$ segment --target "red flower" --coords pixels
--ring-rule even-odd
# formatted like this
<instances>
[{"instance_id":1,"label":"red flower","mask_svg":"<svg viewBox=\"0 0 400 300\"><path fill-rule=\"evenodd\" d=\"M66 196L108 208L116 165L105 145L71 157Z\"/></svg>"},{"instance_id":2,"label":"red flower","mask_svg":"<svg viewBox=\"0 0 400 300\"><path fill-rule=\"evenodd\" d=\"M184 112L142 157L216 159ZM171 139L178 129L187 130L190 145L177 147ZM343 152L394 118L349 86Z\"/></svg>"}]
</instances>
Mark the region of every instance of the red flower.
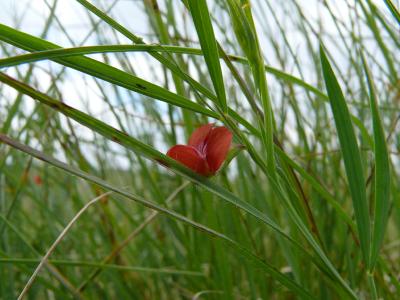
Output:
<instances>
[{"instance_id":1,"label":"red flower","mask_svg":"<svg viewBox=\"0 0 400 300\"><path fill-rule=\"evenodd\" d=\"M230 147L232 139L232 133L225 127L216 127L212 124L208 124L200 127L193 132L189 140L188 145L174 145L167 153L168 156L183 164L195 172L204 176L212 176L219 170L226 157Z\"/></svg>"},{"instance_id":2,"label":"red flower","mask_svg":"<svg viewBox=\"0 0 400 300\"><path fill-rule=\"evenodd\" d=\"M43 182L41 177L39 176L41 175L35 175L33 179L34 183L39 186L42 185Z\"/></svg>"}]
</instances>

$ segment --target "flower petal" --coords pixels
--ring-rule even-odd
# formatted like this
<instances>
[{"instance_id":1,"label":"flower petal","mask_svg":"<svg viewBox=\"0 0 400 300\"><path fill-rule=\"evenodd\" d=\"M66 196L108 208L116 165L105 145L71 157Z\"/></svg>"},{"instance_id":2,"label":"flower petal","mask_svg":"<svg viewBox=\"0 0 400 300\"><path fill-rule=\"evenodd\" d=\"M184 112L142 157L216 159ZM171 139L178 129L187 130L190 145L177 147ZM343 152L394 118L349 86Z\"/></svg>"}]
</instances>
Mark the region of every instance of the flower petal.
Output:
<instances>
[{"instance_id":1,"label":"flower petal","mask_svg":"<svg viewBox=\"0 0 400 300\"><path fill-rule=\"evenodd\" d=\"M194 147L190 146L180 145L175 145L167 152L167 156L172 158L181 163L195 172L204 176L210 176L209 168L207 162Z\"/></svg>"},{"instance_id":2,"label":"flower petal","mask_svg":"<svg viewBox=\"0 0 400 300\"><path fill-rule=\"evenodd\" d=\"M208 163L211 173L215 174L221 166L226 157L232 142L232 133L225 127L217 127L213 128L208 137L206 143L206 159Z\"/></svg>"},{"instance_id":3,"label":"flower petal","mask_svg":"<svg viewBox=\"0 0 400 300\"><path fill-rule=\"evenodd\" d=\"M33 180L36 185L42 185L43 182L41 177L39 175L35 175L37 176L34 176Z\"/></svg>"},{"instance_id":4,"label":"flower petal","mask_svg":"<svg viewBox=\"0 0 400 300\"><path fill-rule=\"evenodd\" d=\"M211 131L214 125L212 124L206 124L196 129L192 134L189 140L188 145L194 147L201 152L203 152L205 143L207 138L207 137Z\"/></svg>"}]
</instances>

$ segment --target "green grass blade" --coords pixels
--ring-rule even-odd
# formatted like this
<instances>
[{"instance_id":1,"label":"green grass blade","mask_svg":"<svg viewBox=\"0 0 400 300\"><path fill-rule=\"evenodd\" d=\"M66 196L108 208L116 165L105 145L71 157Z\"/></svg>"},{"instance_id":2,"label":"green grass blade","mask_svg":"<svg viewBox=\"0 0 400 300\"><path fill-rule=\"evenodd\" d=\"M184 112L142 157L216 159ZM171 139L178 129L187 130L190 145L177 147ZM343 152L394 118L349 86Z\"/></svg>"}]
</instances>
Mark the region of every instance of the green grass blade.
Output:
<instances>
[{"instance_id":1,"label":"green grass blade","mask_svg":"<svg viewBox=\"0 0 400 300\"><path fill-rule=\"evenodd\" d=\"M147 45L141 44L139 45L110 45L88 46L69 48L61 48L50 50L41 50L37 52L10 57L0 59L0 68L15 66L27 63L56 58L77 56L89 54L120 52L129 52L144 51L153 54L154 51L159 52L168 52L178 54L202 55L201 49L187 47L164 45ZM301 79L270 66L265 66L265 71L273 75L279 79L302 87L306 90L311 92L318 96L323 100L328 100L328 96L318 89L302 80ZM246 58L240 56L227 54L230 61L236 61L242 64L249 64ZM216 99L215 94L202 92L212 99ZM11 43L11 41L5 39L3 40ZM0 36L0 41L4 39ZM196 88L200 91L201 91L201 88Z\"/></svg>"},{"instance_id":2,"label":"green grass blade","mask_svg":"<svg viewBox=\"0 0 400 300\"><path fill-rule=\"evenodd\" d=\"M262 135L262 140L265 151L268 171L271 177L275 179L277 176L276 172L274 148L273 145L273 139L275 123L273 111L264 66L264 61L260 45L258 39L256 29L253 18L250 4L247 0L241 3L235 0L228 0L227 4L229 8L230 15L234 30L237 39L248 60L253 76L254 84L257 90L259 98L262 104L263 111L263 119L259 123Z\"/></svg>"},{"instance_id":3,"label":"green grass blade","mask_svg":"<svg viewBox=\"0 0 400 300\"><path fill-rule=\"evenodd\" d=\"M376 12L377 8L370 0L366 0L370 8L370 13L362 2L360 2L362 8L369 28L373 34L376 41L379 46L379 48L386 61L389 72L391 76L392 85L396 85L398 80L398 73L396 69L396 59L393 55L389 49L387 44L382 34L381 29L378 25L377 21L375 17Z\"/></svg>"},{"instance_id":4,"label":"green grass blade","mask_svg":"<svg viewBox=\"0 0 400 300\"><path fill-rule=\"evenodd\" d=\"M391 0L383 0L393 16L396 20L400 26L400 13L394 4Z\"/></svg>"},{"instance_id":5,"label":"green grass blade","mask_svg":"<svg viewBox=\"0 0 400 300\"><path fill-rule=\"evenodd\" d=\"M206 0L188 0L188 4L195 26L203 53L217 96L220 107L226 114L227 110L227 105L225 89L219 58L219 53L215 36L210 17Z\"/></svg>"},{"instance_id":6,"label":"green grass blade","mask_svg":"<svg viewBox=\"0 0 400 300\"><path fill-rule=\"evenodd\" d=\"M217 98L209 89L202 85L184 72L182 70L175 61L171 58L163 56L161 53L151 52L150 54L156 59L163 65L169 69L175 74L180 77L189 84L207 97L212 100L216 100ZM85 0L75 0L83 6L102 20L116 30L136 44L146 45L142 38L134 34L114 19L102 11L94 5ZM158 5L155 5L158 12L157 14L160 14ZM162 34L166 34L165 32Z\"/></svg>"},{"instance_id":7,"label":"green grass blade","mask_svg":"<svg viewBox=\"0 0 400 300\"><path fill-rule=\"evenodd\" d=\"M134 266L127 266L112 264L106 264L99 262L89 261L67 260L49 259L47 262L57 266L84 267L97 267L101 269L110 269L124 271L151 273L162 275L169 274L187 276L205 276L203 273L194 271L182 270L163 268L154 268ZM0 264L24 264L35 265L39 263L41 259L29 258L6 258L0 257Z\"/></svg>"},{"instance_id":8,"label":"green grass blade","mask_svg":"<svg viewBox=\"0 0 400 300\"><path fill-rule=\"evenodd\" d=\"M375 199L374 219L372 231L372 236L371 259L370 270L373 270L379 255L379 251L383 241L389 216L390 204L390 184L391 180L390 175L390 169L389 156L385 138L385 135L379 113L377 96L373 79L364 57L362 55L362 58L369 90L370 102L373 124L375 164L375 172L374 176L375 184L375 189L374 193Z\"/></svg>"},{"instance_id":9,"label":"green grass blade","mask_svg":"<svg viewBox=\"0 0 400 300\"><path fill-rule=\"evenodd\" d=\"M193 48L165 45L151 45L140 44L136 45L109 45L87 46L68 48L60 48L52 50L47 50L14 56L0 59L0 68L15 66L28 63L51 59L85 55L88 54L109 53L118 52L144 52L153 53L154 51L161 52L201 55L201 50Z\"/></svg>"},{"instance_id":10,"label":"green grass blade","mask_svg":"<svg viewBox=\"0 0 400 300\"><path fill-rule=\"evenodd\" d=\"M346 213L334 197L327 191L325 187L318 182L316 178L311 175L303 168L293 160L283 151L278 147L276 147L275 150L279 157L289 164L292 168L298 172L315 190L317 192L327 201L342 219L343 221L347 223L350 228L355 232L355 226L351 218Z\"/></svg>"},{"instance_id":11,"label":"green grass blade","mask_svg":"<svg viewBox=\"0 0 400 300\"><path fill-rule=\"evenodd\" d=\"M184 97L173 93L168 90L108 65L86 57L68 57L64 58L54 59L57 62L85 73L107 81L147 96L184 108L213 117L218 118L217 114L199 104L195 103ZM28 51L38 51L61 48L59 46L44 40L16 30L7 26L0 24L0 39Z\"/></svg>"},{"instance_id":12,"label":"green grass blade","mask_svg":"<svg viewBox=\"0 0 400 300\"><path fill-rule=\"evenodd\" d=\"M343 94L339 84L323 49L321 45L320 50L320 55L324 79L330 102L332 111L334 118L343 157L346 172L353 203L353 205L363 258L367 266L369 265L370 241L371 243L370 230L370 223L368 206L366 194L365 182L360 154L349 111Z\"/></svg>"}]
</instances>

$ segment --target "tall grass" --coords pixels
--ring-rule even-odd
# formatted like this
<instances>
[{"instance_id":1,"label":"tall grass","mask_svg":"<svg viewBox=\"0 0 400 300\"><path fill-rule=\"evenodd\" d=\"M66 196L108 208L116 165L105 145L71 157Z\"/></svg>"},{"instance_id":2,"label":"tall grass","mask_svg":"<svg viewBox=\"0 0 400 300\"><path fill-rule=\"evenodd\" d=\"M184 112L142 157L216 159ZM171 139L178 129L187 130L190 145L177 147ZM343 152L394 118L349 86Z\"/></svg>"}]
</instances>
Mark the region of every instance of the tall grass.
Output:
<instances>
[{"instance_id":1,"label":"tall grass","mask_svg":"<svg viewBox=\"0 0 400 300\"><path fill-rule=\"evenodd\" d=\"M332 1L214 0L73 1L39 0L40 4L4 0L5 13L0 18L0 258L0 299L337 299L399 299L400 255L399 149L400 89L399 69L400 31L399 9L395 1L349 0ZM235 134L231 159L215 177L206 179L163 154L173 145L186 142L195 128L210 122L228 127Z\"/></svg>"}]
</instances>

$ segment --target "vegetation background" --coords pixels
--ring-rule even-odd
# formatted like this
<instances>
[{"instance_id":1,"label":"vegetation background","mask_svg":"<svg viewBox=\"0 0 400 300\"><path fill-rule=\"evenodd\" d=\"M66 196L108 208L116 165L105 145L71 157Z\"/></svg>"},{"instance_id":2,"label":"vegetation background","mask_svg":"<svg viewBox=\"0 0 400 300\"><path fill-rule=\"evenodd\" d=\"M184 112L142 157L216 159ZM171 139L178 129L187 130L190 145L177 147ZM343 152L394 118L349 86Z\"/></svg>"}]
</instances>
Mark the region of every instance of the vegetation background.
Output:
<instances>
[{"instance_id":1,"label":"vegetation background","mask_svg":"<svg viewBox=\"0 0 400 300\"><path fill-rule=\"evenodd\" d=\"M400 270L399 123L400 85L399 76L400 18L398 2L391 0L287 0L90 0L1 0L0 25L0 237L0 299L330 299L400 299ZM209 122L227 126L234 134L234 144L226 165L214 178L203 178L163 155L172 145L186 142L195 128Z\"/></svg>"}]
</instances>

